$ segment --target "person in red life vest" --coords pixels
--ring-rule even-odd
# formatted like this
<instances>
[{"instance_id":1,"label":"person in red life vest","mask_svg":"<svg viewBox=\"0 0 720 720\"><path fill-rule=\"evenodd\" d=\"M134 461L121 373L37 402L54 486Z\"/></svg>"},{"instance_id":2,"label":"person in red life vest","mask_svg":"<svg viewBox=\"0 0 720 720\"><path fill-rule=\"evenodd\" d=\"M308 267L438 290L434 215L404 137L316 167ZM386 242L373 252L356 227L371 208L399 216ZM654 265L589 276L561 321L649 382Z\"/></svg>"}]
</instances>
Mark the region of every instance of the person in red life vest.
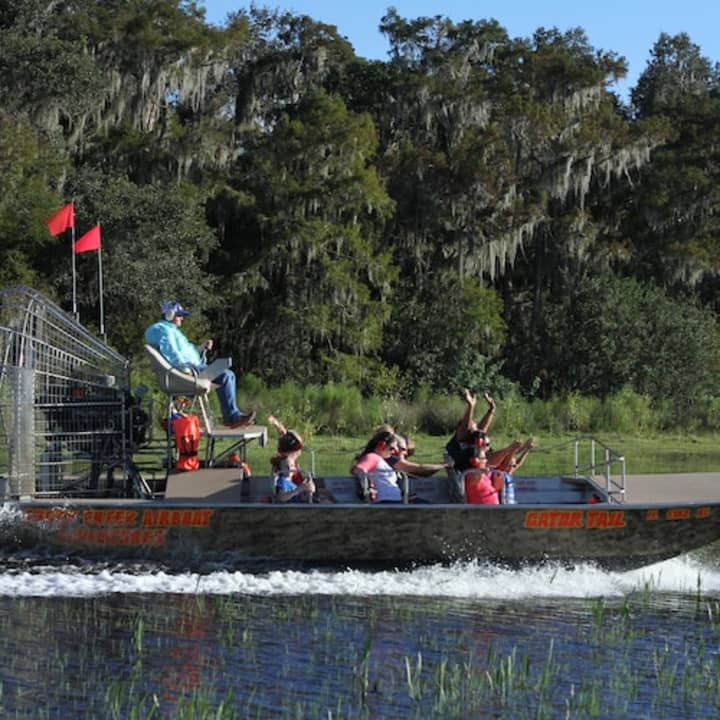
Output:
<instances>
[{"instance_id":1,"label":"person in red life vest","mask_svg":"<svg viewBox=\"0 0 720 720\"><path fill-rule=\"evenodd\" d=\"M310 475L301 470L298 463L298 459L303 449L303 442L301 436L293 430L288 430L274 415L268 415L268 423L276 428L279 434L277 454L270 459L274 480L274 487L275 499L279 502L311 502L316 491L315 483Z\"/></svg>"},{"instance_id":2,"label":"person in red life vest","mask_svg":"<svg viewBox=\"0 0 720 720\"><path fill-rule=\"evenodd\" d=\"M486 504L495 505L499 504L499 495L502 490L493 483L493 472L489 469L485 449L479 445L470 463L470 467L463 472L463 478L466 502L470 504Z\"/></svg>"},{"instance_id":3,"label":"person in red life vest","mask_svg":"<svg viewBox=\"0 0 720 720\"><path fill-rule=\"evenodd\" d=\"M417 463L407 460L405 455L400 452L401 445L407 447L402 438L383 426L372 437L351 470L352 474L359 478L366 499L379 503L399 503L403 501L402 492L398 479L398 472L427 476L446 468L445 464L425 463Z\"/></svg>"}]
</instances>

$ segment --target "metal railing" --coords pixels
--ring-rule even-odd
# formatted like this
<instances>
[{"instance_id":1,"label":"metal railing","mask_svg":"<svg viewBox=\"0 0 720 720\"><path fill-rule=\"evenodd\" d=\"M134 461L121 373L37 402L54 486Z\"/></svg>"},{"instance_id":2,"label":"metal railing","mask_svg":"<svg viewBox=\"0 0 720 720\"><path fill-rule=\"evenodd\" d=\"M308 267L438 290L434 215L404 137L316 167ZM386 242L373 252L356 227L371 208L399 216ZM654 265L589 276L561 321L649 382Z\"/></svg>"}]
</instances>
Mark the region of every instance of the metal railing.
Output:
<instances>
[{"instance_id":1,"label":"metal railing","mask_svg":"<svg viewBox=\"0 0 720 720\"><path fill-rule=\"evenodd\" d=\"M589 435L578 436L573 442L574 472L575 477L589 477L602 486L611 502L624 502L626 481L626 469L624 456L593 436Z\"/></svg>"}]
</instances>

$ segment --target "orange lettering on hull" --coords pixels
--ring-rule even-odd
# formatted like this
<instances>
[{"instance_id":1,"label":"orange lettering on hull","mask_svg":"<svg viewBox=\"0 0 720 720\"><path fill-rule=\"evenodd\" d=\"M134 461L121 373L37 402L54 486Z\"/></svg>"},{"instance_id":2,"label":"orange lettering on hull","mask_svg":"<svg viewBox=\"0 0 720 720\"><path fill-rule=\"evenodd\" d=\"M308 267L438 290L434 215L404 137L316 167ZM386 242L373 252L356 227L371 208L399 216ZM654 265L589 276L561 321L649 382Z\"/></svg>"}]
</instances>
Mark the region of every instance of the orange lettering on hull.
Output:
<instances>
[{"instance_id":1,"label":"orange lettering on hull","mask_svg":"<svg viewBox=\"0 0 720 720\"><path fill-rule=\"evenodd\" d=\"M167 530L158 528L93 527L80 526L62 530L58 537L61 542L72 545L132 546L141 547L155 547L165 545Z\"/></svg>"},{"instance_id":2,"label":"orange lettering on hull","mask_svg":"<svg viewBox=\"0 0 720 720\"><path fill-rule=\"evenodd\" d=\"M109 510L103 509L91 509L83 512L83 524L91 526L133 526L137 524L138 512L126 509L113 509Z\"/></svg>"},{"instance_id":3,"label":"orange lettering on hull","mask_svg":"<svg viewBox=\"0 0 720 720\"><path fill-rule=\"evenodd\" d=\"M62 508L23 508L23 512L26 520L34 522L70 523L76 520L77 516L77 511Z\"/></svg>"},{"instance_id":4,"label":"orange lettering on hull","mask_svg":"<svg viewBox=\"0 0 720 720\"><path fill-rule=\"evenodd\" d=\"M587 528L596 528L601 529L625 527L625 519L623 511L592 510L587 512L586 525Z\"/></svg>"},{"instance_id":5,"label":"orange lettering on hull","mask_svg":"<svg viewBox=\"0 0 720 720\"><path fill-rule=\"evenodd\" d=\"M212 509L196 509L180 510L175 509L171 510L145 510L143 514L142 525L148 527L207 527L214 512Z\"/></svg>"},{"instance_id":6,"label":"orange lettering on hull","mask_svg":"<svg viewBox=\"0 0 720 720\"><path fill-rule=\"evenodd\" d=\"M543 511L530 511L525 514L525 519L524 524L526 528L540 529L579 528L583 528L583 511L541 510Z\"/></svg>"},{"instance_id":7,"label":"orange lettering on hull","mask_svg":"<svg viewBox=\"0 0 720 720\"><path fill-rule=\"evenodd\" d=\"M711 513L711 507L701 507L696 510L695 517L698 518L706 518L710 517Z\"/></svg>"},{"instance_id":8,"label":"orange lettering on hull","mask_svg":"<svg viewBox=\"0 0 720 720\"><path fill-rule=\"evenodd\" d=\"M525 512L524 527L532 529L575 529L579 528L596 529L619 528L625 527L625 511L592 510L586 512L579 510L541 510Z\"/></svg>"},{"instance_id":9,"label":"orange lettering on hull","mask_svg":"<svg viewBox=\"0 0 720 720\"><path fill-rule=\"evenodd\" d=\"M666 511L666 518L669 520L683 520L690 519L691 513L690 508L678 508L676 509L670 509Z\"/></svg>"},{"instance_id":10,"label":"orange lettering on hull","mask_svg":"<svg viewBox=\"0 0 720 720\"><path fill-rule=\"evenodd\" d=\"M654 509L648 509L646 515L646 520L649 521L654 521L658 520L660 516L659 511L660 510Z\"/></svg>"}]
</instances>

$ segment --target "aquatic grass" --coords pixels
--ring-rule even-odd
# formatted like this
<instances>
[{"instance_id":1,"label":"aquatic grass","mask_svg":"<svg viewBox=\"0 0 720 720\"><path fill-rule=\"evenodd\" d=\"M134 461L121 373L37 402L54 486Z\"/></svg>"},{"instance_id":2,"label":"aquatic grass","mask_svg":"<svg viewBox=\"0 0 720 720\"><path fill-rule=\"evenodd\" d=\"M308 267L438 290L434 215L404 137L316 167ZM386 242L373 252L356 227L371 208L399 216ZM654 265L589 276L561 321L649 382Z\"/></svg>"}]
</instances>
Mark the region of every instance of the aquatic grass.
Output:
<instances>
[{"instance_id":1,"label":"aquatic grass","mask_svg":"<svg viewBox=\"0 0 720 720\"><path fill-rule=\"evenodd\" d=\"M353 669L353 675L359 699L362 704L366 703L369 689L370 655L372 647L372 633L368 633L363 648L362 655L360 661Z\"/></svg>"},{"instance_id":2,"label":"aquatic grass","mask_svg":"<svg viewBox=\"0 0 720 720\"><path fill-rule=\"evenodd\" d=\"M494 693L498 699L501 705L507 705L515 694L518 689L521 673L523 677L527 677L529 667L527 657L519 669L516 656L517 647L513 647L511 653L493 664L494 668L486 670L485 675L488 681L490 691Z\"/></svg>"},{"instance_id":3,"label":"aquatic grass","mask_svg":"<svg viewBox=\"0 0 720 720\"><path fill-rule=\"evenodd\" d=\"M410 699L414 701L419 701L422 696L422 653L418 652L414 666L408 657L404 657L405 672L407 687L407 692Z\"/></svg>"},{"instance_id":4,"label":"aquatic grass","mask_svg":"<svg viewBox=\"0 0 720 720\"><path fill-rule=\"evenodd\" d=\"M488 601L460 601L419 598L356 598L204 596L201 604L191 597L153 596L149 603L141 596L52 601L32 599L17 601L23 617L6 626L17 634L0 637L0 650L8 660L3 673L46 678L50 692L32 717L49 717L52 703L62 703L72 717L221 717L336 718L393 717L442 718L451 717L574 718L633 718L638 717L671 718L716 717L720 663L715 653L718 604L709 600L698 613L693 593L670 604L667 596L642 594L620 599L573 601L568 615L568 601L543 601L543 606L512 601L512 613L496 614ZM0 709L5 717L20 716L38 694L8 685L8 675L0 675ZM686 636L657 641L654 620L669 613ZM175 686L166 682L186 667L197 674L197 682ZM87 637L87 645L67 645L68 627L73 637ZM52 632L26 647L27 637L38 630ZM281 667L287 676L281 683L275 682ZM36 654L42 643L48 647L45 656ZM13 605L0 601L0 613ZM135 662L141 656L142 672Z\"/></svg>"}]
</instances>

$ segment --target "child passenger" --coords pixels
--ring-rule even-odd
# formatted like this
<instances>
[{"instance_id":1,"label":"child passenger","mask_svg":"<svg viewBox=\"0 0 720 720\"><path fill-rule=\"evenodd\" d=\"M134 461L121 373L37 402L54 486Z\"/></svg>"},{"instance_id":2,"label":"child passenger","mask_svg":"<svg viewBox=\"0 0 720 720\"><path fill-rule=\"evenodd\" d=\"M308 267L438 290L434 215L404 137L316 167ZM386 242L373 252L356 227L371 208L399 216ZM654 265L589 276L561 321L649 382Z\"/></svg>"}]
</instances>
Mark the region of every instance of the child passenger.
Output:
<instances>
[{"instance_id":1,"label":"child passenger","mask_svg":"<svg viewBox=\"0 0 720 720\"><path fill-rule=\"evenodd\" d=\"M277 454L271 458L271 462L274 484L275 500L282 502L302 502L311 503L316 489L312 478L301 470L298 464L298 459L302 451L303 445L302 439L298 433L287 429L274 415L268 415L268 422L278 430L279 434Z\"/></svg>"}]
</instances>

